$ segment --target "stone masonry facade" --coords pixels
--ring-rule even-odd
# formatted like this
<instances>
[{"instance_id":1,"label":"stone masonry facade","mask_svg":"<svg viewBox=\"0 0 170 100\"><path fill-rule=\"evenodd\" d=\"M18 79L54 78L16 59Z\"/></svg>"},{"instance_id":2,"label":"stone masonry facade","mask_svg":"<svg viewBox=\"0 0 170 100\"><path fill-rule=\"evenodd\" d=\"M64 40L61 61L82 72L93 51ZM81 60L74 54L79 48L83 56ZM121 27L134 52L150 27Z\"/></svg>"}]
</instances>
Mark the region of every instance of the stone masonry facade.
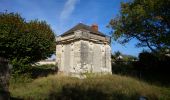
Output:
<instances>
[{"instance_id":1,"label":"stone masonry facade","mask_svg":"<svg viewBox=\"0 0 170 100\"><path fill-rule=\"evenodd\" d=\"M56 44L57 42L56 49L56 60L58 65L59 71L64 73L67 74L72 74L91 73L111 73L111 55L110 38L100 33L97 33L98 30L93 29L90 29L92 28L81 23L74 27L78 27L70 31L70 33L68 33L65 35L58 36L56 39Z\"/></svg>"}]
</instances>

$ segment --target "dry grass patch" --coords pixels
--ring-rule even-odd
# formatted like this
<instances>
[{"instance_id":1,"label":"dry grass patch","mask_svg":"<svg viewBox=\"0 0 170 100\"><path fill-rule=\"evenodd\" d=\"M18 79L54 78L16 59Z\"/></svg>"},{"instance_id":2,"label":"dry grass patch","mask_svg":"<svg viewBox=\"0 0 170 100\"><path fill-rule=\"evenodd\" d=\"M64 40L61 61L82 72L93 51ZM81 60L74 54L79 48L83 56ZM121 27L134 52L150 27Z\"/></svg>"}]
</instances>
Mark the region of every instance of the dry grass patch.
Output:
<instances>
[{"instance_id":1,"label":"dry grass patch","mask_svg":"<svg viewBox=\"0 0 170 100\"><path fill-rule=\"evenodd\" d=\"M146 97L150 100L163 100L170 99L169 95L166 93L170 91L169 90L156 86L147 84L147 83L134 79L134 78L116 75L93 76L91 76L85 79L78 79L76 78L57 75L50 75L50 76L37 79L29 83L24 83L23 87L22 85L18 86L17 84L13 83L12 82L10 87L11 95L16 98L27 99L36 100L40 99L42 100L46 99L53 100L93 100L95 99L100 100L128 100L137 99L141 96L145 96Z\"/></svg>"}]
</instances>

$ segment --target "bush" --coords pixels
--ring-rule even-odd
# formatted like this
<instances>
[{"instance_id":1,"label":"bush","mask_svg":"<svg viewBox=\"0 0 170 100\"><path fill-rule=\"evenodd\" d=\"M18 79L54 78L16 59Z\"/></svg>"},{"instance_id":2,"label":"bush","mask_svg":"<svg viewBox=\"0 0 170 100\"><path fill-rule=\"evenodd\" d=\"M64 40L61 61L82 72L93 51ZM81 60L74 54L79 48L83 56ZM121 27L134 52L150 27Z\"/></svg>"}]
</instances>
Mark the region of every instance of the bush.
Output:
<instances>
[{"instance_id":1,"label":"bush","mask_svg":"<svg viewBox=\"0 0 170 100\"><path fill-rule=\"evenodd\" d=\"M170 84L170 78L167 77L170 75L169 71L170 61L170 57L164 55L160 55L147 52L143 52L139 54L139 61L126 62L124 61L116 61L115 64L112 65L112 72L116 74L127 75L129 75L137 78L142 79L149 82L160 85L164 85L169 86Z\"/></svg>"},{"instance_id":2,"label":"bush","mask_svg":"<svg viewBox=\"0 0 170 100\"><path fill-rule=\"evenodd\" d=\"M120 61L116 61L115 64L112 64L112 73L117 74L125 75L129 75L132 76L137 77L137 71L134 65L134 62L128 62Z\"/></svg>"},{"instance_id":3,"label":"bush","mask_svg":"<svg viewBox=\"0 0 170 100\"><path fill-rule=\"evenodd\" d=\"M42 65L36 65L24 64L21 62L17 62L13 61L12 77L17 79L19 76L24 76L30 78L36 78L46 76L50 74L58 73L57 72L58 70L57 65L52 64Z\"/></svg>"},{"instance_id":4,"label":"bush","mask_svg":"<svg viewBox=\"0 0 170 100\"><path fill-rule=\"evenodd\" d=\"M31 69L32 66L31 65L26 63L27 61L27 59L23 59L17 60L18 59L13 59L11 62L12 66L12 70L11 70L13 78L14 77L16 77L21 75L27 73L27 71Z\"/></svg>"},{"instance_id":5,"label":"bush","mask_svg":"<svg viewBox=\"0 0 170 100\"><path fill-rule=\"evenodd\" d=\"M31 70L29 70L29 73L31 73L31 77L34 78L43 77L44 76L48 76L50 74L54 74L58 72L58 68L57 65L51 64L48 64L44 65L39 65L33 66Z\"/></svg>"},{"instance_id":6,"label":"bush","mask_svg":"<svg viewBox=\"0 0 170 100\"><path fill-rule=\"evenodd\" d=\"M168 67L170 66L170 57L165 55L157 54L147 52L143 52L139 54L139 62L144 70L145 67L145 69L154 70L160 70L158 71L163 70L165 71L169 69Z\"/></svg>"},{"instance_id":7,"label":"bush","mask_svg":"<svg viewBox=\"0 0 170 100\"><path fill-rule=\"evenodd\" d=\"M57 65L53 64L45 64L43 65L35 65L35 67L45 69L51 69L58 70L57 67Z\"/></svg>"},{"instance_id":8,"label":"bush","mask_svg":"<svg viewBox=\"0 0 170 100\"><path fill-rule=\"evenodd\" d=\"M136 64L136 67L138 67L138 69L141 73L143 78L147 80L148 81L152 81L150 82L154 81L160 84L166 85L170 85L170 78L167 77L170 75L169 70L170 72L169 68L170 64L170 57L165 55L159 54L150 53L146 52L143 52L139 54L139 60Z\"/></svg>"}]
</instances>

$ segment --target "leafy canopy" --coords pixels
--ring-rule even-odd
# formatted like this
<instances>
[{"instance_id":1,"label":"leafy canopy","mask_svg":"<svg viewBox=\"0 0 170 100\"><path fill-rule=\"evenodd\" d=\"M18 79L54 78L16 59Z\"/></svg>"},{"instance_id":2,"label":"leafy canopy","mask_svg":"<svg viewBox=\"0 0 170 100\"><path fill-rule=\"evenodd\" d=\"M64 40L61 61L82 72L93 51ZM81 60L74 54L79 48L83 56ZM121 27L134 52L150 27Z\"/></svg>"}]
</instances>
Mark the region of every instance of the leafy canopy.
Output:
<instances>
[{"instance_id":1,"label":"leafy canopy","mask_svg":"<svg viewBox=\"0 0 170 100\"><path fill-rule=\"evenodd\" d=\"M3 57L7 58L12 61L12 60L19 61L21 60L25 62L23 63L33 63L42 59L45 59L55 52L55 38L54 33L48 24L44 21L32 20L28 22L18 14L16 13L10 13L4 12L6 13L0 13L0 56Z\"/></svg>"},{"instance_id":2,"label":"leafy canopy","mask_svg":"<svg viewBox=\"0 0 170 100\"><path fill-rule=\"evenodd\" d=\"M149 47L152 52L164 52L164 53L170 49L170 0L132 0L131 2L121 3L121 7L120 14L115 18L110 20L109 27L112 29L113 37L115 40L122 44L124 44L128 42L132 39L137 39L138 41L139 42L135 45L138 47Z\"/></svg>"}]
</instances>

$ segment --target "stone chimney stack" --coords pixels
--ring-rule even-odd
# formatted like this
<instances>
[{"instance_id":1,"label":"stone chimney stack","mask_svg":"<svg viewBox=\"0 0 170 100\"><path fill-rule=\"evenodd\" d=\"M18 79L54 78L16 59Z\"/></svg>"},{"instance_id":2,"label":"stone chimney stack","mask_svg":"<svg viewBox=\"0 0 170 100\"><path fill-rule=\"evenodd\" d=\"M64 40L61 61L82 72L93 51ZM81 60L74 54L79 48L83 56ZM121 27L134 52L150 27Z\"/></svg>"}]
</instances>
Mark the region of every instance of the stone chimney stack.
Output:
<instances>
[{"instance_id":1,"label":"stone chimney stack","mask_svg":"<svg viewBox=\"0 0 170 100\"><path fill-rule=\"evenodd\" d=\"M97 31L98 31L98 25L96 24L92 24L91 26L92 30Z\"/></svg>"}]
</instances>

